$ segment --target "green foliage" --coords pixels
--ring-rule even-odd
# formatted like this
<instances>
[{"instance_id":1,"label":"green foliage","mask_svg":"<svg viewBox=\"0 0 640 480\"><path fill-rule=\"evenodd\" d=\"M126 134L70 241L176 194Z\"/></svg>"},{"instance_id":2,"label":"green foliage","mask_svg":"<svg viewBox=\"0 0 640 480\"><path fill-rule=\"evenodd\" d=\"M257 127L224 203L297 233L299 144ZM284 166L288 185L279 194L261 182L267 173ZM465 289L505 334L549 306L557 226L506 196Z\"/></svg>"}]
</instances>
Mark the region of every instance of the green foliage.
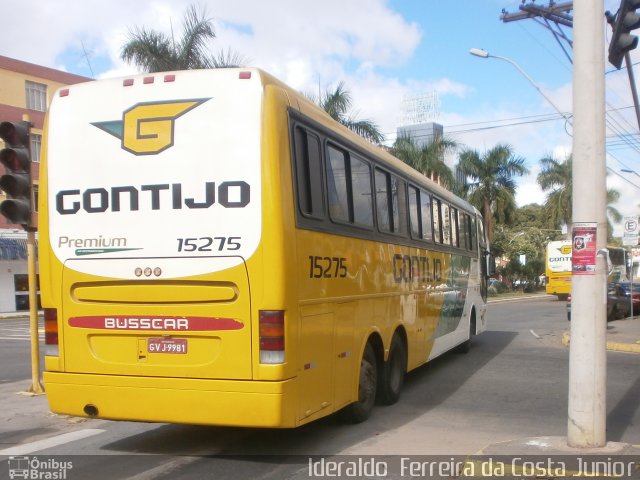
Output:
<instances>
[{"instance_id":1,"label":"green foliage","mask_svg":"<svg viewBox=\"0 0 640 480\"><path fill-rule=\"evenodd\" d=\"M540 160L542 169L537 178L538 183L543 190L548 192L544 207L546 213L553 228L559 228L563 224L568 226L572 225L572 157L570 154L564 161L559 161L550 156L545 157ZM622 214L611 205L619 201L620 193L614 190L607 190L608 241L612 240L613 228L610 221L617 222L622 221Z\"/></svg>"},{"instance_id":2,"label":"green foliage","mask_svg":"<svg viewBox=\"0 0 640 480\"><path fill-rule=\"evenodd\" d=\"M524 164L524 158L515 155L511 146L504 144L500 144L481 155L477 150L464 150L459 157L459 167L463 173L469 180L469 201L479 209L483 216L485 231L490 241L493 237L493 227L496 217L506 222L515 209L515 196L516 186L514 178L525 174L529 171Z\"/></svg>"},{"instance_id":3,"label":"green foliage","mask_svg":"<svg viewBox=\"0 0 640 480\"><path fill-rule=\"evenodd\" d=\"M391 150L392 154L424 175L428 177L436 176L440 178L442 185L449 189L454 189L457 182L451 170L444 162L444 154L457 148L457 142L441 137L437 137L431 142L421 146L418 143L415 139L409 136L402 136L397 138Z\"/></svg>"},{"instance_id":4,"label":"green foliage","mask_svg":"<svg viewBox=\"0 0 640 480\"><path fill-rule=\"evenodd\" d=\"M216 37L212 19L207 16L206 9L190 5L186 10L183 18L182 37L178 40L161 32L138 27L133 28L129 33L127 40L121 51L121 58L128 63L135 63L142 71L150 73L177 70L236 67L241 65L244 61L242 57L230 50L212 55L208 50L208 43Z\"/></svg>"},{"instance_id":5,"label":"green foliage","mask_svg":"<svg viewBox=\"0 0 640 480\"><path fill-rule=\"evenodd\" d=\"M345 87L344 82L340 82L337 86L335 90L326 90L318 101L319 106L335 120L366 139L375 144L381 144L384 140L384 136L377 125L370 120L356 120L349 112L352 106L352 100L351 93ZM312 101L316 101L313 96L309 96Z\"/></svg>"}]
</instances>

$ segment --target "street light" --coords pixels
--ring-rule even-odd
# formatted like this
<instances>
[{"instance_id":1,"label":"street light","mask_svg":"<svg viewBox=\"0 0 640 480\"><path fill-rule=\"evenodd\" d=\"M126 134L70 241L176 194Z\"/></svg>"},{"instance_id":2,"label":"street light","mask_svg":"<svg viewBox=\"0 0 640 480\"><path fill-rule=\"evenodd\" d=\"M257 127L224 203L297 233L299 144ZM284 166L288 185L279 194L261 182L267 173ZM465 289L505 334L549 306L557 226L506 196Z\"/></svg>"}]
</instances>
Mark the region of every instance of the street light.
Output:
<instances>
[{"instance_id":1,"label":"street light","mask_svg":"<svg viewBox=\"0 0 640 480\"><path fill-rule=\"evenodd\" d=\"M627 173L631 173L635 175L640 177L640 174L632 170L628 169L621 169L621 172Z\"/></svg>"},{"instance_id":2,"label":"street light","mask_svg":"<svg viewBox=\"0 0 640 480\"><path fill-rule=\"evenodd\" d=\"M490 53L482 49L476 48L470 48L469 53L480 58L493 58L505 61L517 69L519 73L523 75L527 80L545 99L570 125L571 123L570 117L566 113L561 111L545 93L540 88L530 76L515 62L509 58L490 54Z\"/></svg>"}]
</instances>

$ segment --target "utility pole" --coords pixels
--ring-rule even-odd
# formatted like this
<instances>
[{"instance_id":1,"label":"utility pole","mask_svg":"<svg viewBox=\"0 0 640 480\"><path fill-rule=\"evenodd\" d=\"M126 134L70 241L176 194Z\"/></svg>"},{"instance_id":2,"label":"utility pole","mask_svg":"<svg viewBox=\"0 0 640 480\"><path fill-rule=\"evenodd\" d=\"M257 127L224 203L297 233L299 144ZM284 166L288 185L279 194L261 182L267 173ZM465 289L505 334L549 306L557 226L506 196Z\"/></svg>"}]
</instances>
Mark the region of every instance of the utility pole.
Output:
<instances>
[{"instance_id":1,"label":"utility pole","mask_svg":"<svg viewBox=\"0 0 640 480\"><path fill-rule=\"evenodd\" d=\"M604 447L606 443L606 308L607 294L606 240L607 236L606 205L604 58L603 0L579 0L574 7L574 20L573 109L574 113L573 134L573 239L572 312L569 368L568 429L567 439L569 447L582 448Z\"/></svg>"},{"instance_id":2,"label":"utility pole","mask_svg":"<svg viewBox=\"0 0 640 480\"><path fill-rule=\"evenodd\" d=\"M534 0L527 4L523 1L519 8L520 12L510 13L503 9L500 18L505 23L522 20L531 19L542 25L551 32L570 62L572 61L570 53L563 44L564 41L571 49L573 42L563 31L562 26L573 28L573 17L570 13L573 9L573 1L557 3L551 0L547 6L536 4Z\"/></svg>"}]
</instances>

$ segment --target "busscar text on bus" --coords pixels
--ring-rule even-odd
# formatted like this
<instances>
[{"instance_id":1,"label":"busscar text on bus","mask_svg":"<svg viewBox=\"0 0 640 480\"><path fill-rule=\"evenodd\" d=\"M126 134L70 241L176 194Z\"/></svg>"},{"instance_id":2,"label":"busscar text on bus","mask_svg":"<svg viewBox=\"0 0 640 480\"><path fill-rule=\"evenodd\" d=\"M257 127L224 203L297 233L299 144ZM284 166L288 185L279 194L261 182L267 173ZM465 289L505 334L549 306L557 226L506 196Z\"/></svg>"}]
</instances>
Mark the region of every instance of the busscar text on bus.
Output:
<instances>
[{"instance_id":1,"label":"busscar text on bus","mask_svg":"<svg viewBox=\"0 0 640 480\"><path fill-rule=\"evenodd\" d=\"M338 411L356 423L369 417L376 403L391 404L399 399L406 373L449 351L468 349L474 336L486 329L487 278L494 267L477 209L337 123L305 97L258 69L222 69L162 73L96 81L65 87L56 93L46 118L39 189L40 274L46 343L44 380L52 412L117 420L286 428L297 427Z\"/></svg>"}]
</instances>

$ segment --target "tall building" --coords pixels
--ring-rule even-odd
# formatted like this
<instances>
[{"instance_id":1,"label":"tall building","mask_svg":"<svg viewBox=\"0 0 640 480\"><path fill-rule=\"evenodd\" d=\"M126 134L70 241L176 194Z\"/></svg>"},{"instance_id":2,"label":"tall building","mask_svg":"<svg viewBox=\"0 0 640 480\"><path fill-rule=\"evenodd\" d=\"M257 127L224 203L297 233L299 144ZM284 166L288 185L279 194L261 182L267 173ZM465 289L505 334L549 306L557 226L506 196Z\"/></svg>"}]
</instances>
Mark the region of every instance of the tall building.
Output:
<instances>
[{"instance_id":1,"label":"tall building","mask_svg":"<svg viewBox=\"0 0 640 480\"><path fill-rule=\"evenodd\" d=\"M34 193L37 200L39 173L39 165L45 114L53 94L59 87L93 80L88 78L6 57L0 55L0 121L8 121L15 122L28 119L32 124L30 141L32 162L32 176L34 180ZM6 219L0 215L0 312L28 310L28 291L26 255L26 235L21 226L7 223ZM0 192L0 201L5 199L4 193ZM4 167L0 166L0 174L4 174ZM0 149L4 147L0 139Z\"/></svg>"},{"instance_id":2,"label":"tall building","mask_svg":"<svg viewBox=\"0 0 640 480\"><path fill-rule=\"evenodd\" d=\"M431 122L425 123L407 125L402 125L397 128L397 137L406 137L408 136L414 139L419 147L422 147L428 144L433 143L435 139L443 137L443 126L437 123Z\"/></svg>"}]
</instances>

